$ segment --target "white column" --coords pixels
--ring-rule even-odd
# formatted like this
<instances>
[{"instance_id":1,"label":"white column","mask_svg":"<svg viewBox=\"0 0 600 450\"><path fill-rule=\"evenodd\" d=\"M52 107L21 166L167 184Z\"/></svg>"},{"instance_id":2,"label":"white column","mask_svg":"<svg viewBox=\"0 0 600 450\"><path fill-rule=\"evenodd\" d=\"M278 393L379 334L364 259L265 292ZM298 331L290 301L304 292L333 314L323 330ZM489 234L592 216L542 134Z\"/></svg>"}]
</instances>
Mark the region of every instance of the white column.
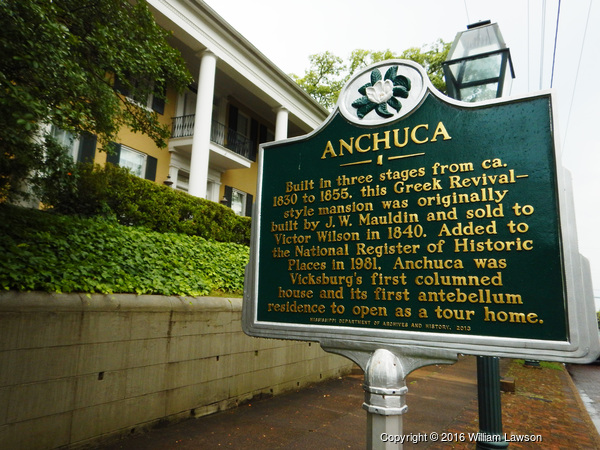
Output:
<instances>
[{"instance_id":1,"label":"white column","mask_svg":"<svg viewBox=\"0 0 600 450\"><path fill-rule=\"evenodd\" d=\"M288 118L289 114L288 110L282 107L278 107L280 108L275 109L276 114L275 133L275 141L286 139L288 136Z\"/></svg>"},{"instance_id":2,"label":"white column","mask_svg":"<svg viewBox=\"0 0 600 450\"><path fill-rule=\"evenodd\" d=\"M179 168L175 166L171 165L169 168L169 172L170 180L173 184L170 186L174 189L178 188L177 187L178 176Z\"/></svg>"},{"instance_id":3,"label":"white column","mask_svg":"<svg viewBox=\"0 0 600 450\"><path fill-rule=\"evenodd\" d=\"M212 117L212 109L214 93L216 66L216 57L211 51L206 51L202 54L199 74L197 100L195 115L194 133L193 137L191 154L190 169L189 194L205 199L207 187L207 177L209 165L209 151Z\"/></svg>"}]
</instances>

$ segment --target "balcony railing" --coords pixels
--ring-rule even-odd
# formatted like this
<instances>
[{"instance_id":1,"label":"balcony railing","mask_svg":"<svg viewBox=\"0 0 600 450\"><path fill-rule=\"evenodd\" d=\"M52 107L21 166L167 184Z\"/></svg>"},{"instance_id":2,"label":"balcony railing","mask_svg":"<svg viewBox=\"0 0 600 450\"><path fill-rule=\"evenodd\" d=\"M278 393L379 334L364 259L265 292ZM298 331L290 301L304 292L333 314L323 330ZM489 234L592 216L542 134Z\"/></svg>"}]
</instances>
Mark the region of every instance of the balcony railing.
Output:
<instances>
[{"instance_id":1,"label":"balcony railing","mask_svg":"<svg viewBox=\"0 0 600 450\"><path fill-rule=\"evenodd\" d=\"M253 160L255 159L253 148L253 144L251 140L233 129L227 127L219 122L213 121L211 127L211 141L228 149L245 158ZM186 115L172 118L172 138L188 137L193 135L195 119L195 115Z\"/></svg>"},{"instance_id":2,"label":"balcony railing","mask_svg":"<svg viewBox=\"0 0 600 450\"><path fill-rule=\"evenodd\" d=\"M174 138L188 137L193 135L194 126L195 122L195 115L189 115L174 117L172 119L172 132L171 137Z\"/></svg>"}]
</instances>

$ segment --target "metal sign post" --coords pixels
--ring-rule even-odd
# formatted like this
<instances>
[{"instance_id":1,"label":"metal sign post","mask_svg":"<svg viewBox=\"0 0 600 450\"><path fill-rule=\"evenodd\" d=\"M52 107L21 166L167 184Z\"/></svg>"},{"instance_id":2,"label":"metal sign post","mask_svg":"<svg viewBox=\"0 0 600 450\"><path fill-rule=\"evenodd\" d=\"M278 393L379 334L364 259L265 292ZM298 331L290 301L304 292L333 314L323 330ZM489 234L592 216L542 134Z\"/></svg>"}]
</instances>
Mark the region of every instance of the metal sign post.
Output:
<instances>
[{"instance_id":1,"label":"metal sign post","mask_svg":"<svg viewBox=\"0 0 600 450\"><path fill-rule=\"evenodd\" d=\"M307 136L262 145L259 151L259 171L250 260L246 275L243 321L244 331L252 336L317 341L325 348L353 359L365 371L366 405L371 430L401 426L390 416L402 416L405 375L418 366L456 359L456 353L573 362L593 361L600 352L593 300L587 288L589 274L578 253L568 175L561 167L553 137L552 97L549 93L469 104L444 97L432 87L423 68L410 61L390 60L372 65L351 79L341 93L337 107L322 126Z\"/></svg>"},{"instance_id":2,"label":"metal sign post","mask_svg":"<svg viewBox=\"0 0 600 450\"><path fill-rule=\"evenodd\" d=\"M457 354L450 351L429 350L424 352L422 348L389 346L382 348L361 344L355 345L351 343L334 340L326 340L321 342L322 348L329 352L339 354L348 358L360 366L364 373L364 380L365 400L362 407L367 411L367 449L402 449L403 443L395 441L395 437L403 436L403 416L408 410L405 399L408 390L405 379L413 371L424 366L436 364L453 364L457 359Z\"/></svg>"}]
</instances>

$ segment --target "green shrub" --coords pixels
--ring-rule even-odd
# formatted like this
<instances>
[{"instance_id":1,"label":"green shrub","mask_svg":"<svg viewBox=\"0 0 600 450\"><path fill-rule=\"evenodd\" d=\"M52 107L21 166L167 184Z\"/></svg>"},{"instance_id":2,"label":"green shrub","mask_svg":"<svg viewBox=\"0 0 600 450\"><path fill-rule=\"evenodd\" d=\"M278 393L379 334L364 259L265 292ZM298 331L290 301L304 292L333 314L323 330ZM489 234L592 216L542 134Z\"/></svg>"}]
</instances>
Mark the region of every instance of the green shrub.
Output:
<instances>
[{"instance_id":1,"label":"green shrub","mask_svg":"<svg viewBox=\"0 0 600 450\"><path fill-rule=\"evenodd\" d=\"M217 203L195 197L183 192L142 179L131 174L128 170L109 164L103 167L80 164L69 174L58 174L46 180L42 200L52 210L60 214L79 215L86 217L98 216L108 218L115 218L121 224L129 226L142 226L154 231L179 233L211 239L222 242L231 242L249 245L251 221L248 217L237 216L231 209ZM68 183L61 180L66 177L75 181Z\"/></svg>"},{"instance_id":2,"label":"green shrub","mask_svg":"<svg viewBox=\"0 0 600 450\"><path fill-rule=\"evenodd\" d=\"M51 292L124 293L200 296L216 291L240 295L243 291L244 270L248 260L248 247L239 244L210 241L198 236L170 233L160 233L137 227L121 226L113 219L96 218L90 219L54 214L47 212L0 205L0 262L0 289L6 290L13 289L21 291L38 290Z\"/></svg>"}]
</instances>

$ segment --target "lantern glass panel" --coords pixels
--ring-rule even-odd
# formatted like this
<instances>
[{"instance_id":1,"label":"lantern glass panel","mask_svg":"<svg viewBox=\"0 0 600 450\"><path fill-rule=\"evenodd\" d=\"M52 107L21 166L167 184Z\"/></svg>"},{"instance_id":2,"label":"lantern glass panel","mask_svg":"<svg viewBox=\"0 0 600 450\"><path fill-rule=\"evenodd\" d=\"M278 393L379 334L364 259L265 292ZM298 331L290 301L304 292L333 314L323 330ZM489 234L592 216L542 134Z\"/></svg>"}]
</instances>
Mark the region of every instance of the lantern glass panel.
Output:
<instances>
[{"instance_id":1,"label":"lantern glass panel","mask_svg":"<svg viewBox=\"0 0 600 450\"><path fill-rule=\"evenodd\" d=\"M448 56L449 60L474 56L480 54L499 50L505 48L506 46L498 26L495 23L490 25L474 28L458 33L450 50Z\"/></svg>"},{"instance_id":2,"label":"lantern glass panel","mask_svg":"<svg viewBox=\"0 0 600 450\"><path fill-rule=\"evenodd\" d=\"M464 83L473 82L498 78L501 72L502 54L494 54L487 57L464 61L464 75L462 81Z\"/></svg>"},{"instance_id":3,"label":"lantern glass panel","mask_svg":"<svg viewBox=\"0 0 600 450\"><path fill-rule=\"evenodd\" d=\"M460 89L460 99L465 102L475 102L494 99L497 98L498 87L498 83L488 83L490 84L478 85L474 86Z\"/></svg>"}]
</instances>

